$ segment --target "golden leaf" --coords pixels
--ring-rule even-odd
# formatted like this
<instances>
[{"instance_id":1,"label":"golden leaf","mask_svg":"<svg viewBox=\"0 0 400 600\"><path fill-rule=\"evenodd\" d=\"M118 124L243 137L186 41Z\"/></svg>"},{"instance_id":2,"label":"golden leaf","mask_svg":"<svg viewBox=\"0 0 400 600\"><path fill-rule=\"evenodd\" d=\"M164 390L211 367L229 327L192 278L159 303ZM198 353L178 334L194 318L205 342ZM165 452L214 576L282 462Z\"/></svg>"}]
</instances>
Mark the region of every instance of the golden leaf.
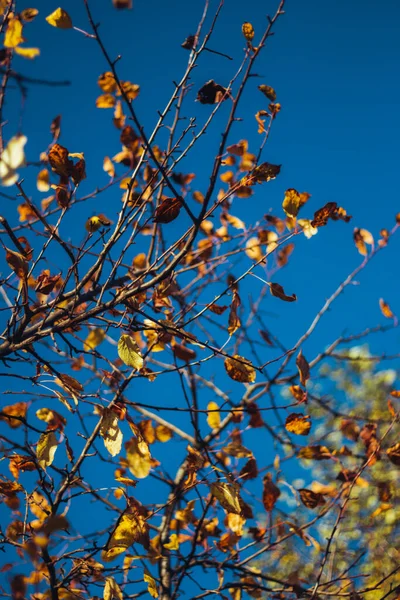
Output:
<instances>
[{"instance_id":1,"label":"golden leaf","mask_svg":"<svg viewBox=\"0 0 400 600\"><path fill-rule=\"evenodd\" d=\"M19 47L19 46L15 48L16 55L17 54L23 57L23 58L32 59L40 55L40 49L35 47Z\"/></svg>"},{"instance_id":2,"label":"golden leaf","mask_svg":"<svg viewBox=\"0 0 400 600\"><path fill-rule=\"evenodd\" d=\"M107 156L106 156L103 161L103 170L112 178L116 177L115 176L115 168L113 163L109 157Z\"/></svg>"},{"instance_id":3,"label":"golden leaf","mask_svg":"<svg viewBox=\"0 0 400 600\"><path fill-rule=\"evenodd\" d=\"M291 188L285 191L285 196L283 202L282 207L287 216L293 217L297 217L298 212L300 207L300 194L295 189Z\"/></svg>"},{"instance_id":4,"label":"golden leaf","mask_svg":"<svg viewBox=\"0 0 400 600\"><path fill-rule=\"evenodd\" d=\"M49 503L43 495L36 491L34 491L29 497L28 501L29 507L34 516L40 521L44 522L51 513L51 509Z\"/></svg>"},{"instance_id":5,"label":"golden leaf","mask_svg":"<svg viewBox=\"0 0 400 600\"><path fill-rule=\"evenodd\" d=\"M391 309L388 303L385 302L384 299L381 298L379 301L379 305L382 313L385 317L390 319L391 318L395 319L396 318Z\"/></svg>"},{"instance_id":6,"label":"golden leaf","mask_svg":"<svg viewBox=\"0 0 400 600\"><path fill-rule=\"evenodd\" d=\"M136 508L129 508L126 512L122 514L106 545L105 549L102 553L102 560L108 562L113 560L120 554L126 551L133 543L137 542L144 546L147 550L149 546L149 527L143 515L143 509L136 505Z\"/></svg>"},{"instance_id":7,"label":"golden leaf","mask_svg":"<svg viewBox=\"0 0 400 600\"><path fill-rule=\"evenodd\" d=\"M24 147L27 141L27 137L23 135L16 135L10 139L0 157L0 175L1 185L7 187L11 186L18 180L19 176L16 170L25 165L25 160Z\"/></svg>"},{"instance_id":8,"label":"golden leaf","mask_svg":"<svg viewBox=\"0 0 400 600\"><path fill-rule=\"evenodd\" d=\"M215 429L219 427L221 420L218 403L212 401L208 403L207 410L207 423L211 429Z\"/></svg>"},{"instance_id":9,"label":"golden leaf","mask_svg":"<svg viewBox=\"0 0 400 600\"><path fill-rule=\"evenodd\" d=\"M105 331L100 328L91 329L86 339L83 344L85 350L88 351L92 350L102 343L106 336Z\"/></svg>"},{"instance_id":10,"label":"golden leaf","mask_svg":"<svg viewBox=\"0 0 400 600\"><path fill-rule=\"evenodd\" d=\"M104 444L111 456L116 456L120 453L122 445L123 435L118 425L118 415L111 409L105 408L102 415L100 430L100 434L103 438Z\"/></svg>"},{"instance_id":11,"label":"golden leaf","mask_svg":"<svg viewBox=\"0 0 400 600\"><path fill-rule=\"evenodd\" d=\"M319 445L315 445L313 446L308 446L301 448L297 455L299 458L311 460L327 460L332 457L331 453L327 447Z\"/></svg>"},{"instance_id":12,"label":"golden leaf","mask_svg":"<svg viewBox=\"0 0 400 600\"><path fill-rule=\"evenodd\" d=\"M252 260L258 262L262 260L264 255L260 246L259 238L255 237L251 237L246 243L246 249L245 251L247 256Z\"/></svg>"},{"instance_id":13,"label":"golden leaf","mask_svg":"<svg viewBox=\"0 0 400 600\"><path fill-rule=\"evenodd\" d=\"M116 101L114 96L110 94L104 94L97 97L96 102L96 107L99 108L105 109L112 108L115 106Z\"/></svg>"},{"instance_id":14,"label":"golden leaf","mask_svg":"<svg viewBox=\"0 0 400 600\"><path fill-rule=\"evenodd\" d=\"M149 448L147 444L144 440L140 441L133 437L125 446L126 448L128 467L132 474L139 479L145 478L149 475L151 468L151 456Z\"/></svg>"},{"instance_id":15,"label":"golden leaf","mask_svg":"<svg viewBox=\"0 0 400 600\"><path fill-rule=\"evenodd\" d=\"M178 550L179 548L179 542L178 535L174 533L170 535L170 541L167 543L163 544L164 547L170 550Z\"/></svg>"},{"instance_id":16,"label":"golden leaf","mask_svg":"<svg viewBox=\"0 0 400 600\"><path fill-rule=\"evenodd\" d=\"M250 361L244 358L239 355L234 355L234 357L228 357L224 362L225 368L230 378L236 381L244 383L254 383L256 376L256 372Z\"/></svg>"},{"instance_id":17,"label":"golden leaf","mask_svg":"<svg viewBox=\"0 0 400 600\"><path fill-rule=\"evenodd\" d=\"M155 431L156 440L164 443L168 441L173 437L173 433L171 429L169 427L160 424L156 426Z\"/></svg>"},{"instance_id":18,"label":"golden leaf","mask_svg":"<svg viewBox=\"0 0 400 600\"><path fill-rule=\"evenodd\" d=\"M0 420L6 422L10 427L14 429L19 427L23 424L23 420L11 417L20 417L21 419L25 419L27 411L28 406L26 402L18 402L14 404L2 407L1 410Z\"/></svg>"},{"instance_id":19,"label":"golden leaf","mask_svg":"<svg viewBox=\"0 0 400 600\"><path fill-rule=\"evenodd\" d=\"M292 413L286 418L285 425L286 430L294 434L299 435L308 435L310 431L312 423L309 416L305 416L297 413Z\"/></svg>"},{"instance_id":20,"label":"golden leaf","mask_svg":"<svg viewBox=\"0 0 400 600\"><path fill-rule=\"evenodd\" d=\"M241 515L242 511L240 503L239 486L233 483L231 484L219 482L211 483L210 490L212 495L216 497L219 502L226 512Z\"/></svg>"},{"instance_id":21,"label":"golden leaf","mask_svg":"<svg viewBox=\"0 0 400 600\"><path fill-rule=\"evenodd\" d=\"M59 6L56 10L46 17L46 21L52 26L63 29L69 29L73 27L71 18L67 12Z\"/></svg>"},{"instance_id":22,"label":"golden leaf","mask_svg":"<svg viewBox=\"0 0 400 600\"><path fill-rule=\"evenodd\" d=\"M14 48L24 41L22 34L23 30L23 26L21 20L17 17L12 17L8 22L7 28L4 39L4 46L7 48Z\"/></svg>"},{"instance_id":23,"label":"golden leaf","mask_svg":"<svg viewBox=\"0 0 400 600\"><path fill-rule=\"evenodd\" d=\"M254 29L251 23L248 22L244 22L242 26L242 32L247 41L251 42L253 39L255 34Z\"/></svg>"},{"instance_id":24,"label":"golden leaf","mask_svg":"<svg viewBox=\"0 0 400 600\"><path fill-rule=\"evenodd\" d=\"M271 102L275 102L277 98L277 96L275 90L270 86L263 84L262 84L258 86L258 88Z\"/></svg>"},{"instance_id":25,"label":"golden leaf","mask_svg":"<svg viewBox=\"0 0 400 600\"><path fill-rule=\"evenodd\" d=\"M56 411L46 408L42 408L38 410L37 409L36 414L37 418L47 423L48 425L48 429L58 429L62 430L66 424L66 419Z\"/></svg>"},{"instance_id":26,"label":"golden leaf","mask_svg":"<svg viewBox=\"0 0 400 600\"><path fill-rule=\"evenodd\" d=\"M148 591L150 595L154 598L158 598L159 596L155 579L148 573L145 572L143 577L144 581L144 582L148 584Z\"/></svg>"},{"instance_id":27,"label":"golden leaf","mask_svg":"<svg viewBox=\"0 0 400 600\"><path fill-rule=\"evenodd\" d=\"M105 578L105 584L103 592L103 600L123 600L123 594L119 586L111 575Z\"/></svg>"},{"instance_id":28,"label":"golden leaf","mask_svg":"<svg viewBox=\"0 0 400 600\"><path fill-rule=\"evenodd\" d=\"M108 94L109 93L115 92L117 88L117 83L112 72L108 71L100 75L97 82L99 86L102 91Z\"/></svg>"},{"instance_id":29,"label":"golden leaf","mask_svg":"<svg viewBox=\"0 0 400 600\"><path fill-rule=\"evenodd\" d=\"M46 169L42 169L38 174L36 183L38 191L42 192L46 192L50 189L49 176L49 171Z\"/></svg>"},{"instance_id":30,"label":"golden leaf","mask_svg":"<svg viewBox=\"0 0 400 600\"><path fill-rule=\"evenodd\" d=\"M36 449L36 454L38 461L39 465L44 469L49 466L53 463L54 458L58 443L55 433L52 430L51 432L42 434L39 439Z\"/></svg>"},{"instance_id":31,"label":"golden leaf","mask_svg":"<svg viewBox=\"0 0 400 600\"><path fill-rule=\"evenodd\" d=\"M118 353L123 363L137 370L143 369L144 362L140 352L139 346L136 342L130 335L125 334L121 336L121 337L118 343Z\"/></svg>"},{"instance_id":32,"label":"golden leaf","mask_svg":"<svg viewBox=\"0 0 400 600\"><path fill-rule=\"evenodd\" d=\"M6 252L6 260L9 266L16 274L20 279L22 279L27 276L28 272L28 263L24 256L17 252L5 248Z\"/></svg>"}]
</instances>

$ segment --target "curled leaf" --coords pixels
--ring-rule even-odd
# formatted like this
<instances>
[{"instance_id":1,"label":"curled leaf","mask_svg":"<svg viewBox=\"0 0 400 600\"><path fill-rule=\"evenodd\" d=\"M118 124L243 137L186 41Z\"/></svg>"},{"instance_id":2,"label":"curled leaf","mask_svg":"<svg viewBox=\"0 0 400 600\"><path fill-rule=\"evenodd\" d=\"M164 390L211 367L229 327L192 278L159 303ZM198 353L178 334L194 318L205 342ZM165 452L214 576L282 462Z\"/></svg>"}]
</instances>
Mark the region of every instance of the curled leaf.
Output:
<instances>
[{"instance_id":1,"label":"curled leaf","mask_svg":"<svg viewBox=\"0 0 400 600\"><path fill-rule=\"evenodd\" d=\"M65 29L69 29L73 27L71 18L67 12L63 8L59 7L52 13L46 17L46 21L52 26L58 28Z\"/></svg>"},{"instance_id":2,"label":"curled leaf","mask_svg":"<svg viewBox=\"0 0 400 600\"><path fill-rule=\"evenodd\" d=\"M272 295L279 298L284 301L290 302L297 301L297 297L294 293L290 296L286 295L284 290L282 286L280 284L276 283L271 283L270 286L270 291L271 295Z\"/></svg>"},{"instance_id":3,"label":"curled leaf","mask_svg":"<svg viewBox=\"0 0 400 600\"><path fill-rule=\"evenodd\" d=\"M258 88L271 102L275 102L277 98L276 92L275 91L273 87L263 84L262 84L258 86Z\"/></svg>"},{"instance_id":4,"label":"curled leaf","mask_svg":"<svg viewBox=\"0 0 400 600\"><path fill-rule=\"evenodd\" d=\"M314 492L312 490L306 489L300 489L299 492L300 498L303 504L308 508L312 509L317 507L326 503L323 494Z\"/></svg>"},{"instance_id":5,"label":"curled leaf","mask_svg":"<svg viewBox=\"0 0 400 600\"><path fill-rule=\"evenodd\" d=\"M227 99L229 93L226 88L218 84L212 79L202 86L202 87L198 92L197 99L200 103L205 104L215 104L223 101Z\"/></svg>"}]
</instances>

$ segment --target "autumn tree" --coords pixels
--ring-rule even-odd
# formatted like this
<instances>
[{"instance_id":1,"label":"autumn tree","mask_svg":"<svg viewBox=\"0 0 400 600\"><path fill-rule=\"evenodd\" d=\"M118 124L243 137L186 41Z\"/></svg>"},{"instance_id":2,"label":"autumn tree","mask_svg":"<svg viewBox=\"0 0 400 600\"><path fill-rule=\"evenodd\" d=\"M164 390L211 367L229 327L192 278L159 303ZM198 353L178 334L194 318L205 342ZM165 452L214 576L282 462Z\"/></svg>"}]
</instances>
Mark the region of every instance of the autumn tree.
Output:
<instances>
[{"instance_id":1,"label":"autumn tree","mask_svg":"<svg viewBox=\"0 0 400 600\"><path fill-rule=\"evenodd\" d=\"M27 8L18 0L0 0L1 30L0 154L2 259L0 293L2 323L0 349L3 396L0 415L1 491L1 597L61 600L114 599L149 597L173 600L180 598L341 598L374 600L400 598L398 469L400 464L399 403L395 352L375 353L364 345L383 335L391 349L397 319L389 303L376 292L377 319L361 331L352 329L351 313L360 309L349 302L342 329L329 329L329 343L311 344L320 325L378 254L388 253L400 222L398 215L378 233L364 229L338 200L312 198L312 170L307 192L290 186L282 195L277 186L286 159L272 160L267 152L271 133L284 116L278 91L264 75L273 34L285 36L285 0L277 1L270 16L261 15L257 25L238 21L236 40L223 39L215 33L228 7L205 1L197 23L189 22L186 39L172 41L187 61L182 73L177 72L167 100L149 124L140 114L141 89L124 58L124 40L115 32L111 44L101 4L88 0L43 14L43 7ZM350 239L359 261L326 296L320 294L312 264L303 265L309 296L320 304L312 319L297 317L296 326L283 336L275 315L292 324L298 292L289 283L293 257L315 242L329 261L334 249L323 239L331 228ZM102 71L83 71L94 97L85 98L102 117L106 134L94 135L90 148L78 147L80 116L74 113L76 128L67 128L52 98L57 88L72 102L78 91L60 76L60 58L78 36L98 55ZM41 78L28 71L43 49L29 45L36 28L48 27L55 36L52 72ZM24 130L26 108L39 88L50 115L46 122L40 109L36 128L47 142L31 140ZM224 80L200 78L198 69L211 57L223 63ZM129 0L112 1L118 19L135 19L135 8ZM245 94L257 97L258 111L249 113ZM163 26L148 19L147 30ZM102 166L91 158L101 151Z\"/></svg>"}]
</instances>

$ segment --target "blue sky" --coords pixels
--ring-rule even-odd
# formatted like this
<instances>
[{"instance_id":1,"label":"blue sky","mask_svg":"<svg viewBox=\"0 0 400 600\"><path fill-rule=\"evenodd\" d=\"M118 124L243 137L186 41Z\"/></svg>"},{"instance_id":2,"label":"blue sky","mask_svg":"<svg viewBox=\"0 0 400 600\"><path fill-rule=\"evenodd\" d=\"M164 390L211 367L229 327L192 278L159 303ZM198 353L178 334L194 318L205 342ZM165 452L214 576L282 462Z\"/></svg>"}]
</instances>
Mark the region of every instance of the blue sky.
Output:
<instances>
[{"instance_id":1,"label":"blue sky","mask_svg":"<svg viewBox=\"0 0 400 600\"><path fill-rule=\"evenodd\" d=\"M274 332L289 347L304 332L329 295L362 260L353 243L353 227L367 228L378 240L380 228L392 228L398 210L398 148L400 80L397 73L400 62L400 5L393 0L386 2L384 10L378 1L289 2L255 70L261 77L250 81L238 114L244 120L233 127L229 144L247 138L256 153L259 142L254 114L266 105L256 85L266 83L275 87L282 109L274 125L264 156L271 163L283 164L280 176L274 181L259 187L251 200L235 199L231 212L249 224L261 219L269 210L283 217L281 206L285 190L292 187L313 195L302 216L309 217L328 201L335 201L354 217L350 223L331 223L310 240L298 237L289 265L275 277L288 293L296 292L299 302L288 305L268 296L262 307ZM41 56L31 63L18 57L16 64L22 73L35 77L71 80L71 87L29 87L21 130L28 137L27 160L35 162L50 142L49 125L55 115L62 114L62 142L72 152L85 152L88 177L82 185L82 194L107 183L108 177L102 170L103 157L120 151L119 134L111 123L111 111L95 109L95 101L100 92L96 80L108 68L95 41L76 32L53 29L43 19L58 6L58 1L41 0L37 20L26 27L27 46L40 46ZM134 0L134 11L115 11L110 0L92 0L91 5L110 56L122 55L118 64L120 77L141 85L141 93L133 105L148 134L183 70L189 55L179 46L186 36L194 32L204 4L200 1ZM312 357L345 330L351 334L384 322L377 303L381 296L400 314L398 274L399 235L356 280L337 301L305 347L305 356ZM210 78L225 86L243 54L242 22L252 21L257 35L263 31L266 13L273 14L277 2L227 0L209 46L234 57L234 62L208 53L195 71L185 115L203 121L211 108L194 102L197 90ZM88 217L101 211L114 220L120 207L121 190L113 188L90 203L82 204L67 221L63 234L79 242L85 236L84 223ZM181 170L198 174L191 188L205 191L210 165L217 147L222 124L218 119L190 159L183 162ZM18 132L19 95L15 89L6 106L6 139ZM74 0L64 4L77 28L89 28L82 1ZM377 353L397 351L399 336L396 331L385 337L375 337L371 348ZM12 224L17 224L15 203L1 198L2 208ZM180 392L168 375L168 389L162 381L167 402L173 403ZM30 166L23 173L33 198L41 200L34 186L35 173ZM257 296L259 285L254 278L241 289L241 294ZM142 484L145 496L152 493L150 480ZM135 389L141 394L151 394L147 385ZM241 392L225 379L234 396ZM31 7L31 2L20 1L18 8ZM273 356L267 347L265 361Z\"/></svg>"}]
</instances>

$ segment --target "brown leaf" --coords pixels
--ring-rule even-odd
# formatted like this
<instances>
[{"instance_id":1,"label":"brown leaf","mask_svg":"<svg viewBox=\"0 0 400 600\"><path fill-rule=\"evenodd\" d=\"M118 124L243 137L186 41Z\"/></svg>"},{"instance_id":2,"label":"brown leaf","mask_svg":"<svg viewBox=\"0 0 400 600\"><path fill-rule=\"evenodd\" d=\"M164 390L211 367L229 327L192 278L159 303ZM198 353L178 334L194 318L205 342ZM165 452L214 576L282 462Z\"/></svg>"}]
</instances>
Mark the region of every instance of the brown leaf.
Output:
<instances>
[{"instance_id":1,"label":"brown leaf","mask_svg":"<svg viewBox=\"0 0 400 600\"><path fill-rule=\"evenodd\" d=\"M386 451L386 453L389 459L394 465L399 466L400 466L400 444L399 442L389 447Z\"/></svg>"},{"instance_id":2,"label":"brown leaf","mask_svg":"<svg viewBox=\"0 0 400 600\"><path fill-rule=\"evenodd\" d=\"M312 423L309 416L305 416L298 413L292 413L286 418L285 425L286 430L294 434L299 435L308 435L310 431Z\"/></svg>"},{"instance_id":3,"label":"brown leaf","mask_svg":"<svg viewBox=\"0 0 400 600\"><path fill-rule=\"evenodd\" d=\"M116 9L132 9L133 5L133 1L131 0L113 0L113 4Z\"/></svg>"},{"instance_id":4,"label":"brown leaf","mask_svg":"<svg viewBox=\"0 0 400 600\"><path fill-rule=\"evenodd\" d=\"M35 291L40 294L47 295L51 293L56 285L60 280L61 274L56 275L52 276L50 275L50 271L46 269L37 277Z\"/></svg>"},{"instance_id":5,"label":"brown leaf","mask_svg":"<svg viewBox=\"0 0 400 600\"><path fill-rule=\"evenodd\" d=\"M310 377L310 370L309 365L307 361L303 355L301 349L296 360L296 365L298 369L300 378L300 381L301 385L306 386L306 382Z\"/></svg>"},{"instance_id":6,"label":"brown leaf","mask_svg":"<svg viewBox=\"0 0 400 600\"><path fill-rule=\"evenodd\" d=\"M257 465L256 461L254 457L251 457L246 463L239 473L239 477L244 480L256 479L258 476L258 472Z\"/></svg>"},{"instance_id":7,"label":"brown leaf","mask_svg":"<svg viewBox=\"0 0 400 600\"><path fill-rule=\"evenodd\" d=\"M238 293L234 291L231 305L230 310L228 322L228 334L232 335L240 328L241 324L240 318L237 313L238 308L241 303Z\"/></svg>"},{"instance_id":8,"label":"brown leaf","mask_svg":"<svg viewBox=\"0 0 400 600\"><path fill-rule=\"evenodd\" d=\"M324 226L328 223L329 217L333 220L343 220L348 223L352 217L347 215L345 210L342 208L337 206L337 202L329 202L320 209L314 213L314 218L311 222L311 227L319 227Z\"/></svg>"},{"instance_id":9,"label":"brown leaf","mask_svg":"<svg viewBox=\"0 0 400 600\"><path fill-rule=\"evenodd\" d=\"M332 456L329 450L326 446L315 445L313 446L308 446L301 448L297 455L299 458L313 460L329 460Z\"/></svg>"},{"instance_id":10,"label":"brown leaf","mask_svg":"<svg viewBox=\"0 0 400 600\"><path fill-rule=\"evenodd\" d=\"M210 489L212 495L216 497L219 502L226 512L235 514L242 515L242 510L239 499L240 499L239 491L240 489L238 484L231 483L216 482L211 484Z\"/></svg>"},{"instance_id":11,"label":"brown leaf","mask_svg":"<svg viewBox=\"0 0 400 600\"><path fill-rule=\"evenodd\" d=\"M273 483L271 474L267 473L264 477L263 482L263 496L262 500L266 511L272 511L281 493L278 487Z\"/></svg>"},{"instance_id":12,"label":"brown leaf","mask_svg":"<svg viewBox=\"0 0 400 600\"><path fill-rule=\"evenodd\" d=\"M9 266L15 273L20 279L24 279L28 273L28 263L26 259L23 255L18 252L13 251L5 247L6 253L6 260Z\"/></svg>"},{"instance_id":13,"label":"brown leaf","mask_svg":"<svg viewBox=\"0 0 400 600\"><path fill-rule=\"evenodd\" d=\"M194 35L189 35L184 41L181 45L181 47L187 50L192 50L196 42L196 36Z\"/></svg>"},{"instance_id":14,"label":"brown leaf","mask_svg":"<svg viewBox=\"0 0 400 600\"><path fill-rule=\"evenodd\" d=\"M275 90L270 86L263 84L262 84L258 86L258 88L271 102L275 102L277 98L277 96Z\"/></svg>"},{"instance_id":15,"label":"brown leaf","mask_svg":"<svg viewBox=\"0 0 400 600\"><path fill-rule=\"evenodd\" d=\"M69 176L73 165L72 161L68 157L69 154L67 148L64 147L56 143L51 148L48 154L48 159L53 171L62 176Z\"/></svg>"},{"instance_id":16,"label":"brown leaf","mask_svg":"<svg viewBox=\"0 0 400 600\"><path fill-rule=\"evenodd\" d=\"M227 99L230 94L227 89L217 83L212 79L202 86L202 87L198 92L197 99L200 103L205 104L214 104L218 103Z\"/></svg>"},{"instance_id":17,"label":"brown leaf","mask_svg":"<svg viewBox=\"0 0 400 600\"><path fill-rule=\"evenodd\" d=\"M229 357L224 361L225 368L230 378L236 381L243 383L254 383L256 376L256 372L250 361L244 358L239 355L234 355L234 357Z\"/></svg>"},{"instance_id":18,"label":"brown leaf","mask_svg":"<svg viewBox=\"0 0 400 600\"><path fill-rule=\"evenodd\" d=\"M229 306L220 306L216 304L211 304L208 308L209 310L215 314L220 315L224 313L228 307Z\"/></svg>"},{"instance_id":19,"label":"brown leaf","mask_svg":"<svg viewBox=\"0 0 400 600\"><path fill-rule=\"evenodd\" d=\"M244 185L249 185L251 186L257 183L267 182L276 178L279 173L281 169L281 165L276 165L265 162L258 166L251 172L246 176L243 179L241 183Z\"/></svg>"},{"instance_id":20,"label":"brown leaf","mask_svg":"<svg viewBox=\"0 0 400 600\"><path fill-rule=\"evenodd\" d=\"M176 198L165 198L161 203L155 211L153 221L157 223L169 223L176 219L179 215L181 208L181 202Z\"/></svg>"},{"instance_id":21,"label":"brown leaf","mask_svg":"<svg viewBox=\"0 0 400 600\"><path fill-rule=\"evenodd\" d=\"M271 295L272 295L279 298L284 301L290 302L297 301L297 297L294 293L290 296L286 295L284 289L280 284L276 283L271 283L270 286L270 291Z\"/></svg>"},{"instance_id":22,"label":"brown leaf","mask_svg":"<svg viewBox=\"0 0 400 600\"><path fill-rule=\"evenodd\" d=\"M317 507L326 503L323 495L319 493L314 492L308 489L300 489L299 492L300 498L303 504L308 508L312 509Z\"/></svg>"}]
</instances>

